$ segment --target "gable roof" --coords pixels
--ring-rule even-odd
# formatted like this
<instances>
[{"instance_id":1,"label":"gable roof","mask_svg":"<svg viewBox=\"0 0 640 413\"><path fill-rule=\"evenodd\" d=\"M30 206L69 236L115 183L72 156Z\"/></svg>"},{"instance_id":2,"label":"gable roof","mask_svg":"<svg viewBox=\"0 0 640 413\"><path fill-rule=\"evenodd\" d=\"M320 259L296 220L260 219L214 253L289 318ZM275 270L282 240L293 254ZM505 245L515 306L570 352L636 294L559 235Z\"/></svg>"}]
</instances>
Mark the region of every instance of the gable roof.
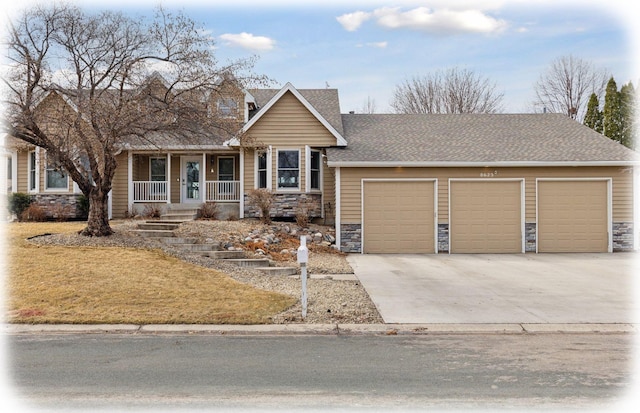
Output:
<instances>
[{"instance_id":1,"label":"gable roof","mask_svg":"<svg viewBox=\"0 0 640 413\"><path fill-rule=\"evenodd\" d=\"M340 112L338 93L336 89L296 89L291 83L287 83L282 89L254 89L249 91L254 98L258 108L250 117L249 121L242 127L242 132L246 132L249 129L287 92L291 92L316 119L336 138L338 146L346 146L347 143L343 136L343 131L342 118Z\"/></svg>"},{"instance_id":2,"label":"gable roof","mask_svg":"<svg viewBox=\"0 0 640 413\"><path fill-rule=\"evenodd\" d=\"M342 114L345 136L349 143L347 148L330 148L327 152L329 166L477 166L500 165L504 166L581 165L621 165L640 164L640 158L637 153L562 114L441 114L419 115L396 114L378 115Z\"/></svg>"}]
</instances>

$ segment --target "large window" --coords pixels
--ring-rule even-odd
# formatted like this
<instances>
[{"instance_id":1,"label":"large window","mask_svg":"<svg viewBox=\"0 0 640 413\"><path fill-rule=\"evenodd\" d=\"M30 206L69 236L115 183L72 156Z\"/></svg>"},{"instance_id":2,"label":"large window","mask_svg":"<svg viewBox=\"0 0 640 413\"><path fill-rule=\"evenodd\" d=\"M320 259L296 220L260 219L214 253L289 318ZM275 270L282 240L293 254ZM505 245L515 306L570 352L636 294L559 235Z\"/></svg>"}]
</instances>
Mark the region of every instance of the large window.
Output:
<instances>
[{"instance_id":1,"label":"large window","mask_svg":"<svg viewBox=\"0 0 640 413\"><path fill-rule=\"evenodd\" d=\"M68 189L68 175L66 171L56 162L49 160L47 161L46 178L46 182L45 186L47 190L64 190Z\"/></svg>"},{"instance_id":2,"label":"large window","mask_svg":"<svg viewBox=\"0 0 640 413\"><path fill-rule=\"evenodd\" d=\"M218 114L223 117L232 117L237 116L238 104L236 100L232 98L219 98L217 104Z\"/></svg>"},{"instance_id":3,"label":"large window","mask_svg":"<svg viewBox=\"0 0 640 413\"><path fill-rule=\"evenodd\" d=\"M299 165L300 151L296 150L282 150L278 152L278 162L277 181L278 189L299 189L299 182L300 172Z\"/></svg>"},{"instance_id":4,"label":"large window","mask_svg":"<svg viewBox=\"0 0 640 413\"><path fill-rule=\"evenodd\" d=\"M267 151L262 151L257 154L257 188L268 188L267 181L268 174L267 171Z\"/></svg>"},{"instance_id":5,"label":"large window","mask_svg":"<svg viewBox=\"0 0 640 413\"><path fill-rule=\"evenodd\" d=\"M150 160L150 180L158 182L161 181L166 181L166 157L151 157Z\"/></svg>"},{"instance_id":6,"label":"large window","mask_svg":"<svg viewBox=\"0 0 640 413\"><path fill-rule=\"evenodd\" d=\"M319 190L321 185L320 180L320 175L321 161L320 163L321 156L321 152L313 150L310 153L310 167L309 171L310 175L310 189L315 190Z\"/></svg>"}]
</instances>

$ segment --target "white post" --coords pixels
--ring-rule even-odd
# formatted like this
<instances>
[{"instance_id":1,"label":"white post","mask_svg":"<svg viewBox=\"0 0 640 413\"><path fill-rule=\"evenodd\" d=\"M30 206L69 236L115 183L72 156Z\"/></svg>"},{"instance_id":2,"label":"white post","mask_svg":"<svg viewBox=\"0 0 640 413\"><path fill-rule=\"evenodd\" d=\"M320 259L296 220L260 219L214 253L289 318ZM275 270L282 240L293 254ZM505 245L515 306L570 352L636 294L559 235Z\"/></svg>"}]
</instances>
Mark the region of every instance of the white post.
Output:
<instances>
[{"instance_id":1,"label":"white post","mask_svg":"<svg viewBox=\"0 0 640 413\"><path fill-rule=\"evenodd\" d=\"M306 246L306 236L300 236L300 246L297 252L297 260L300 264L301 270L301 280L302 290L301 294L302 314L302 318L305 319L307 314L307 271L308 253L308 249Z\"/></svg>"}]
</instances>

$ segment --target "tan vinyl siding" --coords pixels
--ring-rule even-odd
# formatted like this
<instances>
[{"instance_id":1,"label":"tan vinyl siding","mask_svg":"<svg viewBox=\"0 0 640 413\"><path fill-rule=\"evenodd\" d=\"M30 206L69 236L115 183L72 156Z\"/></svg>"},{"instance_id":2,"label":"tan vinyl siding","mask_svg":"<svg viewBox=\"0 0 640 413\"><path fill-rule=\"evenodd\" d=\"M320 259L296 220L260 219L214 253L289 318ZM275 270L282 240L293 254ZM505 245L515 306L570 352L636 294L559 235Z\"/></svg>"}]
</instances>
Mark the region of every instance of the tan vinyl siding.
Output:
<instances>
[{"instance_id":1,"label":"tan vinyl siding","mask_svg":"<svg viewBox=\"0 0 640 413\"><path fill-rule=\"evenodd\" d=\"M255 160L255 151L251 149L246 149L244 152L244 188L245 192L255 188L255 172L254 168Z\"/></svg>"},{"instance_id":2,"label":"tan vinyl siding","mask_svg":"<svg viewBox=\"0 0 640 413\"><path fill-rule=\"evenodd\" d=\"M304 106L291 92L287 92L246 132L247 136L251 137L264 144L276 147L293 146L307 145L314 146L336 146L336 138Z\"/></svg>"},{"instance_id":3,"label":"tan vinyl siding","mask_svg":"<svg viewBox=\"0 0 640 413\"><path fill-rule=\"evenodd\" d=\"M128 153L124 152L116 157L118 165L115 172L112 184L112 214L113 218L123 218L129 207L128 202Z\"/></svg>"},{"instance_id":4,"label":"tan vinyl siding","mask_svg":"<svg viewBox=\"0 0 640 413\"><path fill-rule=\"evenodd\" d=\"M17 155L17 192L28 193L28 157L29 151L19 151Z\"/></svg>"},{"instance_id":5,"label":"tan vinyl siding","mask_svg":"<svg viewBox=\"0 0 640 413\"><path fill-rule=\"evenodd\" d=\"M335 210L336 206L335 195L335 169L327 167L321 159L322 166L323 192L323 203L325 210L325 218L329 217L333 220L335 217ZM330 210L327 210L327 204L330 203Z\"/></svg>"},{"instance_id":6,"label":"tan vinyl siding","mask_svg":"<svg viewBox=\"0 0 640 413\"><path fill-rule=\"evenodd\" d=\"M175 155L171 157L170 175L171 183L170 189L171 193L170 192L171 203L180 203L181 179L180 169L181 167L181 156Z\"/></svg>"},{"instance_id":7,"label":"tan vinyl siding","mask_svg":"<svg viewBox=\"0 0 640 413\"><path fill-rule=\"evenodd\" d=\"M341 224L354 224L361 223L361 178L438 178L438 219L440 223L448 223L448 178L469 178L488 179L492 177L499 178L525 178L525 222L536 222L536 178L562 178L609 177L613 179L613 222L620 222L631 221L633 217L632 182L632 175L628 167L574 167L508 168L409 168L402 167L387 168L351 168L341 167Z\"/></svg>"}]
</instances>

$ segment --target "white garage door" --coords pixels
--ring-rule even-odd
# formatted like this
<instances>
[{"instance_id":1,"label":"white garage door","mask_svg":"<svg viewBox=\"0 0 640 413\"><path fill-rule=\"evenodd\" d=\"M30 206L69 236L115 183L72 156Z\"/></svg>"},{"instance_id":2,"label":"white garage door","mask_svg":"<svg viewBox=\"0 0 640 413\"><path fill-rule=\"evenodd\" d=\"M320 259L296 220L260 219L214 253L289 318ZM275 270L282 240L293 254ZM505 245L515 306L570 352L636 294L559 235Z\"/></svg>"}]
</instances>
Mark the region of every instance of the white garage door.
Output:
<instances>
[{"instance_id":1,"label":"white garage door","mask_svg":"<svg viewBox=\"0 0 640 413\"><path fill-rule=\"evenodd\" d=\"M450 181L450 210L449 225L450 253L523 253L522 214L522 181L518 180L510 181Z\"/></svg>"},{"instance_id":2,"label":"white garage door","mask_svg":"<svg viewBox=\"0 0 640 413\"><path fill-rule=\"evenodd\" d=\"M435 236L434 181L363 181L363 252L368 253L435 253Z\"/></svg>"},{"instance_id":3,"label":"white garage door","mask_svg":"<svg viewBox=\"0 0 640 413\"><path fill-rule=\"evenodd\" d=\"M537 191L538 200L537 235L537 252L605 252L609 251L608 186L608 181L604 180L592 181L585 180L569 181L547 181L539 180Z\"/></svg>"}]
</instances>

